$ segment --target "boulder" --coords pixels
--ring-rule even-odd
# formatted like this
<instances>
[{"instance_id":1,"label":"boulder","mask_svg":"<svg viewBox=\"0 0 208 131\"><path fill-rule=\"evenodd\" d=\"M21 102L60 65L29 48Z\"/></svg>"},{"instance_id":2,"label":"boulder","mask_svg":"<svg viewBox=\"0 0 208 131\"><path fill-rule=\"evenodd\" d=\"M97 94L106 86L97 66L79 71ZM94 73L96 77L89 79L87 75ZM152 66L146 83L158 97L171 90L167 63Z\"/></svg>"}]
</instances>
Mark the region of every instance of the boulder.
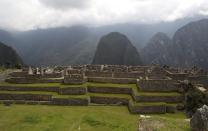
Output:
<instances>
[{"instance_id":1,"label":"boulder","mask_svg":"<svg viewBox=\"0 0 208 131\"><path fill-rule=\"evenodd\" d=\"M191 129L193 131L208 131L208 106L204 105L204 106L198 109L197 109L196 113L192 116L190 123Z\"/></svg>"}]
</instances>

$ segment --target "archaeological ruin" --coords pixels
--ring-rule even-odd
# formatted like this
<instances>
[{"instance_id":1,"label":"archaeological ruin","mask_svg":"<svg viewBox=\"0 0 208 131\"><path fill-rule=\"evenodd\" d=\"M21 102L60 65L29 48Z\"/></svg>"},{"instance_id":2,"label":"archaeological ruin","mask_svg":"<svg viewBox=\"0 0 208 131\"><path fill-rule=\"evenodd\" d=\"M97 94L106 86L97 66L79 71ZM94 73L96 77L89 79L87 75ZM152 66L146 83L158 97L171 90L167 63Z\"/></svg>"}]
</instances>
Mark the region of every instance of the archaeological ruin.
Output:
<instances>
[{"instance_id":1,"label":"archaeological ruin","mask_svg":"<svg viewBox=\"0 0 208 131\"><path fill-rule=\"evenodd\" d=\"M122 106L127 106L131 113L174 113L184 108L184 94L182 86L185 83L192 83L198 90L207 92L208 86L208 75L206 71L196 67L189 69L174 68L165 66L163 67L155 65L151 66L132 66L110 65L77 65L75 66L38 68L34 67L25 67L18 71L12 72L5 81L5 82L0 85L0 102L7 105L10 104L29 104L52 105L75 106L91 106L89 105L97 106L101 105Z\"/></svg>"}]
</instances>

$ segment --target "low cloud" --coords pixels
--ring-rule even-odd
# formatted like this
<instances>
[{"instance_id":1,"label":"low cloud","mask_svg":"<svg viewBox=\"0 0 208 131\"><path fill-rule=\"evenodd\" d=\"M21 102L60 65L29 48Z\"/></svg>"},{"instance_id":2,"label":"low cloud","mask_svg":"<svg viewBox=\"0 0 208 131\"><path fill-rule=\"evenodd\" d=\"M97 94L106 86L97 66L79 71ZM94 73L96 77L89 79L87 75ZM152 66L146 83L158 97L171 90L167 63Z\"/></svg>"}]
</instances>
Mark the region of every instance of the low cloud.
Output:
<instances>
[{"instance_id":1,"label":"low cloud","mask_svg":"<svg viewBox=\"0 0 208 131\"><path fill-rule=\"evenodd\" d=\"M78 9L82 8L86 8L89 4L88 5L89 1L90 0L38 0L45 5L45 6L54 8L55 9L61 10L72 9L70 8L74 9L78 8Z\"/></svg>"},{"instance_id":2,"label":"low cloud","mask_svg":"<svg viewBox=\"0 0 208 131\"><path fill-rule=\"evenodd\" d=\"M138 23L152 24L161 22L172 21L183 18L188 17L193 17L199 15L208 15L208 1L206 0L146 0L0 0L0 28L9 28L17 30L29 30L39 28L45 28L65 26L69 26L79 24L83 24L93 26L100 26L114 24L127 23L140 24Z\"/></svg>"}]
</instances>

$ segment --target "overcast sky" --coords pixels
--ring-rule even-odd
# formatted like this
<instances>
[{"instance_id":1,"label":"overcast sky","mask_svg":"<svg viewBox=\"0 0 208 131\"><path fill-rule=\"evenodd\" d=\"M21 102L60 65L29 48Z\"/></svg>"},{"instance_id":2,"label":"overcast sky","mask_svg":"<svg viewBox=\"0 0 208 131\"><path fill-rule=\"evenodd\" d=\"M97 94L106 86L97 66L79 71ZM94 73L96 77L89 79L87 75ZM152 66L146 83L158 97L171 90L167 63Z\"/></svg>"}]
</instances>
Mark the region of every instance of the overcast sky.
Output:
<instances>
[{"instance_id":1,"label":"overcast sky","mask_svg":"<svg viewBox=\"0 0 208 131\"><path fill-rule=\"evenodd\" d=\"M162 21L173 21L180 18L189 17L197 15L208 15L208 0L0 0L0 28L8 28L18 30L27 30L39 28L45 28L61 26L69 26L79 24L86 24L90 26L99 26L112 24L123 23L148 23L148 24L161 22Z\"/></svg>"}]
</instances>

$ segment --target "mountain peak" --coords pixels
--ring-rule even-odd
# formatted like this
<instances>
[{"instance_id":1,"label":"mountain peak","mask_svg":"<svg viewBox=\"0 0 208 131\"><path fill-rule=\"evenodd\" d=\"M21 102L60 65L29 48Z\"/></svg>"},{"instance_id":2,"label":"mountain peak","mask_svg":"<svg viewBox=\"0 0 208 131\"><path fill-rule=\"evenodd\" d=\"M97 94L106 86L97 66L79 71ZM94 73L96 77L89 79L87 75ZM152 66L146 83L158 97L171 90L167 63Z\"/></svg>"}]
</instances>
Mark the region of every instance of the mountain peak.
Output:
<instances>
[{"instance_id":1,"label":"mountain peak","mask_svg":"<svg viewBox=\"0 0 208 131\"><path fill-rule=\"evenodd\" d=\"M128 38L124 35L118 32L112 32L106 35L101 38L99 43L97 47L97 50L94 57L92 65L93 64L103 64L122 65L141 65L141 62L139 54L136 49L131 43Z\"/></svg>"}]
</instances>

